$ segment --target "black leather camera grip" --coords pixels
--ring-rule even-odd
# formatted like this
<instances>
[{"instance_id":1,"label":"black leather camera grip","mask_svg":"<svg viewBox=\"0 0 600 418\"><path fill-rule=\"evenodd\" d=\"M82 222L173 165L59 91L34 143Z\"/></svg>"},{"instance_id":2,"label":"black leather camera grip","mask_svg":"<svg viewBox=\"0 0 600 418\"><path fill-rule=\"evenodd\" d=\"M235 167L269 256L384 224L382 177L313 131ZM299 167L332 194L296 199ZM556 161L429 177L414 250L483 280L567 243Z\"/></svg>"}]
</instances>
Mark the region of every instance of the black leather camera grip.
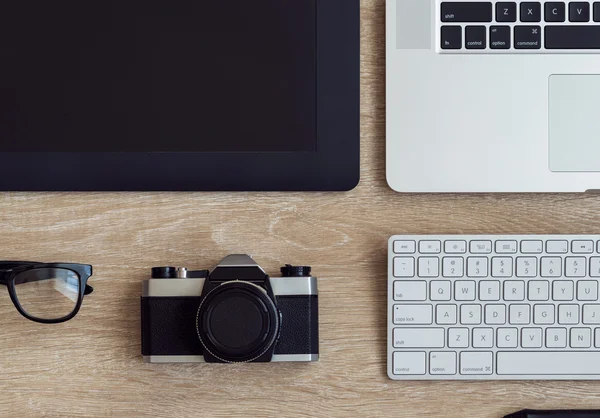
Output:
<instances>
[{"instance_id":1,"label":"black leather camera grip","mask_svg":"<svg viewBox=\"0 0 600 418\"><path fill-rule=\"evenodd\" d=\"M141 297L141 315L142 355L203 355L203 350L197 334L195 320L200 301L200 297Z\"/></svg>"},{"instance_id":2,"label":"black leather camera grip","mask_svg":"<svg viewBox=\"0 0 600 418\"><path fill-rule=\"evenodd\" d=\"M277 296L277 304L282 316L280 337L274 354L319 354L318 307L318 299L317 295L299 295L295 296Z\"/></svg>"}]
</instances>

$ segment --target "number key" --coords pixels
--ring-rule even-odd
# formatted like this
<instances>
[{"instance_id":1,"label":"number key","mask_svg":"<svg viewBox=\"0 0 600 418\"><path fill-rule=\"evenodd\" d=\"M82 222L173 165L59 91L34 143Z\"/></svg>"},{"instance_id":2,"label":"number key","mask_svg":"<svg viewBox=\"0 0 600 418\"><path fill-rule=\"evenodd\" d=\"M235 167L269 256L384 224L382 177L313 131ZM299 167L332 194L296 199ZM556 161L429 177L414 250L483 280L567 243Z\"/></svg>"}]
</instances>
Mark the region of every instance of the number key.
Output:
<instances>
[{"instance_id":1,"label":"number key","mask_svg":"<svg viewBox=\"0 0 600 418\"><path fill-rule=\"evenodd\" d=\"M533 257L517 257L517 264L516 271L518 277L536 277L537 273L537 258Z\"/></svg>"},{"instance_id":2,"label":"number key","mask_svg":"<svg viewBox=\"0 0 600 418\"><path fill-rule=\"evenodd\" d=\"M467 277L487 277L488 273L488 259L485 257L469 257L467 260Z\"/></svg>"},{"instance_id":3,"label":"number key","mask_svg":"<svg viewBox=\"0 0 600 418\"><path fill-rule=\"evenodd\" d=\"M492 277L512 277L512 257L493 257L492 260Z\"/></svg>"},{"instance_id":4,"label":"number key","mask_svg":"<svg viewBox=\"0 0 600 418\"><path fill-rule=\"evenodd\" d=\"M463 271L463 257L443 257L443 266L442 275L445 277L463 277L464 272Z\"/></svg>"},{"instance_id":5,"label":"number key","mask_svg":"<svg viewBox=\"0 0 600 418\"><path fill-rule=\"evenodd\" d=\"M566 257L565 262L565 277L586 277L586 257Z\"/></svg>"},{"instance_id":6,"label":"number key","mask_svg":"<svg viewBox=\"0 0 600 418\"><path fill-rule=\"evenodd\" d=\"M600 257L591 257L590 260L590 276L593 277L600 277Z\"/></svg>"},{"instance_id":7,"label":"number key","mask_svg":"<svg viewBox=\"0 0 600 418\"><path fill-rule=\"evenodd\" d=\"M438 257L419 257L418 262L418 277L439 277L439 261Z\"/></svg>"}]
</instances>

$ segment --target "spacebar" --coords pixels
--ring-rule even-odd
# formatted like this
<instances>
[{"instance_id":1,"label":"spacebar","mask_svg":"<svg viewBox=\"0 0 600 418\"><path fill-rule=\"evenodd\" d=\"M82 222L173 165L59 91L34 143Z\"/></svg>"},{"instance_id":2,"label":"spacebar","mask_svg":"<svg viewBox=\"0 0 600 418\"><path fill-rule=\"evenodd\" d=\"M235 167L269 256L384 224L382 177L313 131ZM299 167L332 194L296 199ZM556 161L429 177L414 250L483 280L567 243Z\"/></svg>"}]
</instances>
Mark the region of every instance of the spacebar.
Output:
<instances>
[{"instance_id":1,"label":"spacebar","mask_svg":"<svg viewBox=\"0 0 600 418\"><path fill-rule=\"evenodd\" d=\"M600 352L583 351L579 352L573 351L565 352L537 351L530 352L522 351L517 352L497 352L497 374L502 375L600 375Z\"/></svg>"},{"instance_id":2,"label":"spacebar","mask_svg":"<svg viewBox=\"0 0 600 418\"><path fill-rule=\"evenodd\" d=\"M593 26L589 25L583 26L545 26L545 49L600 49L600 26Z\"/></svg>"}]
</instances>

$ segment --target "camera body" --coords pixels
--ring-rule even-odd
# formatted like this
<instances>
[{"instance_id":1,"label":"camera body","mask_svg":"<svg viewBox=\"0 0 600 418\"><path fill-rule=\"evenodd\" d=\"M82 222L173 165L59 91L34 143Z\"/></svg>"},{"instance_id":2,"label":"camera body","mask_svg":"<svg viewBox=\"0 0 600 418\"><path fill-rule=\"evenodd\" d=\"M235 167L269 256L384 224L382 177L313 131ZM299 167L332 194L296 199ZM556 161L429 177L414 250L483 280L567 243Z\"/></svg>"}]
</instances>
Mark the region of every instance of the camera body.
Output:
<instances>
[{"instance_id":1,"label":"camera body","mask_svg":"<svg viewBox=\"0 0 600 418\"><path fill-rule=\"evenodd\" d=\"M293 361L300 362L317 361L319 354L318 331L318 301L317 278L310 275L310 267L296 267L287 265L281 269L282 277L269 277L259 265L248 255L228 255L211 271L189 271L184 268L166 267L156 267L152 269L152 278L143 282L143 290L141 302L142 336L142 353L145 362L154 363L183 362L209 362L224 363Z\"/></svg>"}]
</instances>

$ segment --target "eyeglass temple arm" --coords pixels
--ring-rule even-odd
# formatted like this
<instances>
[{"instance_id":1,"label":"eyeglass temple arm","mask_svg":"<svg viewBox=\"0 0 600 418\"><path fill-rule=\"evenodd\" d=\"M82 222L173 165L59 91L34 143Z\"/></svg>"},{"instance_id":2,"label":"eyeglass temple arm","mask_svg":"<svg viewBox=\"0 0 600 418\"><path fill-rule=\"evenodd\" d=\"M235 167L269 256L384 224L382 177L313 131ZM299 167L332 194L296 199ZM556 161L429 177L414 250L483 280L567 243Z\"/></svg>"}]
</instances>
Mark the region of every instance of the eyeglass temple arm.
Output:
<instances>
[{"instance_id":1,"label":"eyeglass temple arm","mask_svg":"<svg viewBox=\"0 0 600 418\"><path fill-rule=\"evenodd\" d=\"M88 295L92 293L94 289L92 286L86 284L85 288L84 295Z\"/></svg>"}]
</instances>

